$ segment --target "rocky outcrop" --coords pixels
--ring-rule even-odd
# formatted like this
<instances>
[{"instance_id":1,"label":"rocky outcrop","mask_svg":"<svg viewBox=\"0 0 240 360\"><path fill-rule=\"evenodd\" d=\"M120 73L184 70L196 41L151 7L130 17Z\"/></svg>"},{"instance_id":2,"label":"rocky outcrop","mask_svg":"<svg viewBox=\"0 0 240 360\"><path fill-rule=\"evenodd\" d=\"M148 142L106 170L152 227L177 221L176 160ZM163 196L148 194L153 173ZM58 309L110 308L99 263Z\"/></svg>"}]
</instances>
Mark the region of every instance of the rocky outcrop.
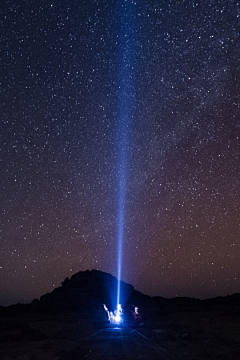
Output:
<instances>
[{"instance_id":1,"label":"rocky outcrop","mask_svg":"<svg viewBox=\"0 0 240 360\"><path fill-rule=\"evenodd\" d=\"M100 304L105 303L108 307L108 308L113 310L116 306L117 284L117 279L111 275L97 270L88 271L75 273L70 279L66 278L61 287L54 289L51 293L41 296L40 301L36 306L39 310L45 311L48 310L52 310L57 312L62 311L69 311L90 312L94 309L98 308ZM123 299L128 299L134 290L133 286L125 283L121 281L121 293Z\"/></svg>"}]
</instances>

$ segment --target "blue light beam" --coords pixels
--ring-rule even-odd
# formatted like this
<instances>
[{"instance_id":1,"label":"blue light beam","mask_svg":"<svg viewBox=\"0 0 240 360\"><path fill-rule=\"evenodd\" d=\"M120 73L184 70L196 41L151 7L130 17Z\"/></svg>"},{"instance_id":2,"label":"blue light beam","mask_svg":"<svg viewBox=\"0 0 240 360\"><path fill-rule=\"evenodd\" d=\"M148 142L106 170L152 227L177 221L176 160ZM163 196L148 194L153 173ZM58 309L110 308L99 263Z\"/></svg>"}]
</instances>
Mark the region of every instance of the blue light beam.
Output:
<instances>
[{"instance_id":1,"label":"blue light beam","mask_svg":"<svg viewBox=\"0 0 240 360\"><path fill-rule=\"evenodd\" d=\"M118 97L119 103L118 118L119 116L118 125L118 186L117 233L118 250L117 267L117 277L118 281L117 298L117 305L120 304L121 281L122 265L125 225L126 203L127 191L128 174L130 151L130 137L131 127L132 111L134 99L133 75L134 65L133 67L134 51L134 28L136 7L133 1L129 0L127 1L121 1L120 17L119 46L118 50L119 62L119 90Z\"/></svg>"}]
</instances>

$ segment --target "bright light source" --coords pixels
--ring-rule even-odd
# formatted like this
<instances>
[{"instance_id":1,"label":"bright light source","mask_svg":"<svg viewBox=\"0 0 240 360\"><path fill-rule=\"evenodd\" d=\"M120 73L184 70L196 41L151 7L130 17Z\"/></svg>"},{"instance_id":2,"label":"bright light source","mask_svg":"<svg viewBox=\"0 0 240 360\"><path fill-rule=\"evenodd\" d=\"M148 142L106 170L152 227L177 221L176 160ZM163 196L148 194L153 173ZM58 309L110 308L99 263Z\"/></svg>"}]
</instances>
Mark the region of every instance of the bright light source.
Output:
<instances>
[{"instance_id":1,"label":"bright light source","mask_svg":"<svg viewBox=\"0 0 240 360\"><path fill-rule=\"evenodd\" d=\"M122 320L120 315L118 313L115 317L115 321L116 323L120 323Z\"/></svg>"},{"instance_id":2,"label":"bright light source","mask_svg":"<svg viewBox=\"0 0 240 360\"><path fill-rule=\"evenodd\" d=\"M123 314L123 310L120 303L119 305L118 303L117 308L114 312L114 315L111 311L110 314L110 322L114 324L119 324L124 321L123 320L122 316Z\"/></svg>"}]
</instances>

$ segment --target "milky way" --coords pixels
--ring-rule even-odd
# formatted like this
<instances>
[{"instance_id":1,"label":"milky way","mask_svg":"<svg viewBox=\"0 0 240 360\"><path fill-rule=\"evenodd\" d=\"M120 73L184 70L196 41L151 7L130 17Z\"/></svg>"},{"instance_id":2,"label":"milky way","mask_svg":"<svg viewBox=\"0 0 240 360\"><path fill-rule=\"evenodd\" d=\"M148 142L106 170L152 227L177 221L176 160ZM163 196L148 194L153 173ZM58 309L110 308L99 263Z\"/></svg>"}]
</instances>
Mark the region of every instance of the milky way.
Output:
<instances>
[{"instance_id":1,"label":"milky way","mask_svg":"<svg viewBox=\"0 0 240 360\"><path fill-rule=\"evenodd\" d=\"M97 1L67 1L4 2L1 11L1 75L0 174L0 304L7 305L16 302L28 302L61 285L61 281L78 271L98 269L117 276L119 205L119 193L124 196L124 237L121 278L144 293L168 297L187 296L202 298L231 294L240 291L240 208L240 153L239 149L240 129L240 36L240 1ZM126 194L119 191L119 168L121 141L125 141L126 169ZM131 29L126 39L122 29Z\"/></svg>"}]
</instances>

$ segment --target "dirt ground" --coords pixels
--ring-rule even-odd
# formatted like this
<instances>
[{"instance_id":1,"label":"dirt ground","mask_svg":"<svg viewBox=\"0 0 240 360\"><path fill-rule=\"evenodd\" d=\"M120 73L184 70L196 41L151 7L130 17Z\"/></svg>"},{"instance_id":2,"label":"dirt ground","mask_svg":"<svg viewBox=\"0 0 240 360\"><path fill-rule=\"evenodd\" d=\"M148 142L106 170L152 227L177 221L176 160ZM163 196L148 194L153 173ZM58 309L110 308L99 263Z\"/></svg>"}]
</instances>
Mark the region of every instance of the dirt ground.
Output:
<instances>
[{"instance_id":1,"label":"dirt ground","mask_svg":"<svg viewBox=\"0 0 240 360\"><path fill-rule=\"evenodd\" d=\"M129 326L127 321L120 326L110 326L106 328L100 328L93 322L74 314L62 314L58 315L42 314L19 314L13 317L0 317L0 360L10 360L14 359L25 360L87 360L152 359L169 359L198 360L202 359L235 360L240 360L240 317L238 308L219 309L210 312L199 309L188 309L174 311L169 309L162 313L152 312L146 315L145 326L135 329Z\"/></svg>"}]
</instances>

